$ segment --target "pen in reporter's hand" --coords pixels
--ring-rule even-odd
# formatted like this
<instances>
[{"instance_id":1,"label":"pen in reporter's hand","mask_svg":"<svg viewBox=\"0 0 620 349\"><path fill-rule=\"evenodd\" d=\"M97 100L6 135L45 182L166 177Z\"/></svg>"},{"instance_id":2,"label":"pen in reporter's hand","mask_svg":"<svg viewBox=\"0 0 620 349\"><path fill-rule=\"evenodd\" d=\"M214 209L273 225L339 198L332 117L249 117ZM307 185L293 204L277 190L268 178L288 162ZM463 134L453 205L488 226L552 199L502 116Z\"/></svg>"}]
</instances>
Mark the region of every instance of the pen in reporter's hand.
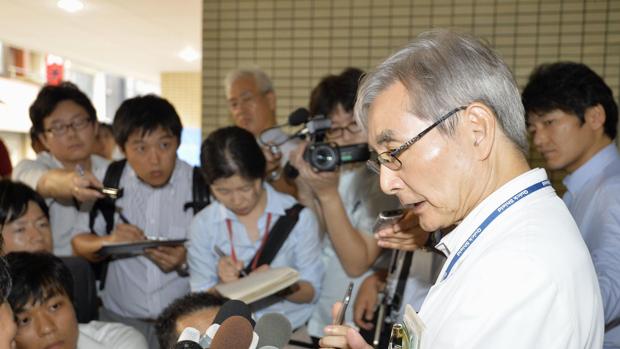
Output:
<instances>
[{"instance_id":1,"label":"pen in reporter's hand","mask_svg":"<svg viewBox=\"0 0 620 349\"><path fill-rule=\"evenodd\" d=\"M216 253L220 258L227 257L227 255L218 247L220 246L215 245L214 248L214 250ZM239 269L238 271L241 276L243 277L247 276L247 274L244 269ZM231 263L228 263L232 266L236 269L236 266Z\"/></svg>"}]
</instances>

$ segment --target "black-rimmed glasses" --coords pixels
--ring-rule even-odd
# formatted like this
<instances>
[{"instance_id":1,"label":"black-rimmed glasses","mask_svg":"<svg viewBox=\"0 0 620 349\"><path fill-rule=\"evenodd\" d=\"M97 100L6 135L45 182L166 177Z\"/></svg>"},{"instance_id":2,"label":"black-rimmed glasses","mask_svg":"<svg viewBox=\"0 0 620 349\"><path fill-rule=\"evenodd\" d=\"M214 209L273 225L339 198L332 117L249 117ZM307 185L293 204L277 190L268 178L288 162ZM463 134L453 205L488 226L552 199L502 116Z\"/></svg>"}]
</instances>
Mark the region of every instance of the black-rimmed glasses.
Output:
<instances>
[{"instance_id":1,"label":"black-rimmed glasses","mask_svg":"<svg viewBox=\"0 0 620 349\"><path fill-rule=\"evenodd\" d=\"M380 174L380 166L382 165L394 171L398 170L402 167L402 163L397 157L409 148L434 128L447 119L458 112L467 108L467 106L462 106L452 110L441 117L431 125L412 138L395 149L386 151L378 155L375 159L371 159L366 162L369 169L378 174Z\"/></svg>"},{"instance_id":2,"label":"black-rimmed glasses","mask_svg":"<svg viewBox=\"0 0 620 349\"><path fill-rule=\"evenodd\" d=\"M338 127L330 128L330 129L326 131L326 135L330 138L334 139L335 138L339 138L343 136L345 130L353 135L362 131L362 128L354 121L351 122L343 127Z\"/></svg>"},{"instance_id":3,"label":"black-rimmed glasses","mask_svg":"<svg viewBox=\"0 0 620 349\"><path fill-rule=\"evenodd\" d=\"M73 121L67 124L57 124L50 127L44 130L45 132L52 133L52 135L56 137L63 136L70 128L76 131L82 130L92 122L91 118L85 117Z\"/></svg>"}]
</instances>

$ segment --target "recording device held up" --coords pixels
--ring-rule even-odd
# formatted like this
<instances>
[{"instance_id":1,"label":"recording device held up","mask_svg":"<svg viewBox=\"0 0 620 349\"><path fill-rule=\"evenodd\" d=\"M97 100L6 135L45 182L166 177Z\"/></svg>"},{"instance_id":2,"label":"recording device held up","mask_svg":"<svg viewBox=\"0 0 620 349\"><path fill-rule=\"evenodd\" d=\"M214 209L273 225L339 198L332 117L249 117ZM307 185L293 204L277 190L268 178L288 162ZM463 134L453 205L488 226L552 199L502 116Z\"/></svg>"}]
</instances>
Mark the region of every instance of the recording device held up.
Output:
<instances>
[{"instance_id":1,"label":"recording device held up","mask_svg":"<svg viewBox=\"0 0 620 349\"><path fill-rule=\"evenodd\" d=\"M314 168L319 171L335 171L339 166L344 164L365 161L369 159L369 154L368 145L364 143L342 146L340 146L335 143L325 141L326 135L330 131L332 124L330 119L323 115L319 115L311 117L309 111L304 108L299 108L290 116L289 122L294 114L296 119L303 120L310 142L303 155L305 160Z\"/></svg>"},{"instance_id":2,"label":"recording device held up","mask_svg":"<svg viewBox=\"0 0 620 349\"><path fill-rule=\"evenodd\" d=\"M326 141L326 137L331 130L332 123L330 119L323 115L311 116L309 112L306 108L298 108L288 117L288 125L293 126L305 125L304 127L289 137L289 139L298 138L304 139L308 138L310 142L303 154L303 158L315 169L320 172L331 171L335 171L339 166L350 163L361 162L368 160L370 155L367 143L364 143L341 146L335 143ZM297 170L288 163L285 168L285 174L291 178L295 178L298 174Z\"/></svg>"}]
</instances>

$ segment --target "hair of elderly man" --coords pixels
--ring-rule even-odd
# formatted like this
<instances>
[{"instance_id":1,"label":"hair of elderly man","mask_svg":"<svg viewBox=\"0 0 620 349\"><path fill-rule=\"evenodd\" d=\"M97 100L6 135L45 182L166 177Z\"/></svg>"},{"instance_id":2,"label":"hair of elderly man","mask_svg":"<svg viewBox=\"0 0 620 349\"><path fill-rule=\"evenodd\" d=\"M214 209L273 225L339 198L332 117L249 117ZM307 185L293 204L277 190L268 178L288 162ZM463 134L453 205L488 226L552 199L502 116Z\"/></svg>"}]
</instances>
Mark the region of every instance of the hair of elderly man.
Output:
<instances>
[{"instance_id":1,"label":"hair of elderly man","mask_svg":"<svg viewBox=\"0 0 620 349\"><path fill-rule=\"evenodd\" d=\"M224 80L224 84L227 94L230 89L233 83L240 78L253 77L258 87L260 92L265 93L269 92L274 90L272 81L266 73L261 69L257 67L241 67L228 72Z\"/></svg>"},{"instance_id":2,"label":"hair of elderly man","mask_svg":"<svg viewBox=\"0 0 620 349\"><path fill-rule=\"evenodd\" d=\"M387 59L362 79L355 107L355 115L361 125L367 126L368 111L377 96L396 82L402 83L408 91L409 99L409 113L423 120L434 121L449 111L460 106L466 106L475 101L480 102L492 109L504 133L526 155L528 148L524 111L518 87L510 70L497 53L479 39L469 35L446 30L435 30L420 34L416 39ZM453 118L439 125L438 129L444 134L453 135L459 118Z\"/></svg>"}]
</instances>

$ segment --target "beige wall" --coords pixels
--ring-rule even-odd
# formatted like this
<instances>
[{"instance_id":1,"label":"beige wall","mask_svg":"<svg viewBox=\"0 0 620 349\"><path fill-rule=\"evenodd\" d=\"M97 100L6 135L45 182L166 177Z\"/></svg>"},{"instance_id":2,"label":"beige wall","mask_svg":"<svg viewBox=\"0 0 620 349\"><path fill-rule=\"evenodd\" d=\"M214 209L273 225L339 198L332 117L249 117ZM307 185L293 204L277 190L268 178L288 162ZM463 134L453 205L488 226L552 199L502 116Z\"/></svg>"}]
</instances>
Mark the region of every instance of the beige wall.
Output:
<instances>
[{"instance_id":1,"label":"beige wall","mask_svg":"<svg viewBox=\"0 0 620 349\"><path fill-rule=\"evenodd\" d=\"M201 109L201 76L200 72L167 72L161 74L161 95L172 103L180 116L183 124L185 128L200 128L202 124Z\"/></svg>"},{"instance_id":2,"label":"beige wall","mask_svg":"<svg viewBox=\"0 0 620 349\"><path fill-rule=\"evenodd\" d=\"M367 69L375 65L419 33L437 27L448 27L466 31L485 38L500 52L513 70L520 85L524 84L533 67L541 63L562 60L581 61L589 65L606 79L617 97L620 90L620 0L565 1L551 0L386 0L204 0L203 34L202 109L203 134L229 123L222 82L227 70L243 64L254 63L266 70L274 80L278 101L278 117L282 122L295 107L307 105L310 90L325 74L338 72L349 65ZM540 164L539 156L532 154L534 164ZM553 174L556 180L563 174Z\"/></svg>"}]
</instances>

